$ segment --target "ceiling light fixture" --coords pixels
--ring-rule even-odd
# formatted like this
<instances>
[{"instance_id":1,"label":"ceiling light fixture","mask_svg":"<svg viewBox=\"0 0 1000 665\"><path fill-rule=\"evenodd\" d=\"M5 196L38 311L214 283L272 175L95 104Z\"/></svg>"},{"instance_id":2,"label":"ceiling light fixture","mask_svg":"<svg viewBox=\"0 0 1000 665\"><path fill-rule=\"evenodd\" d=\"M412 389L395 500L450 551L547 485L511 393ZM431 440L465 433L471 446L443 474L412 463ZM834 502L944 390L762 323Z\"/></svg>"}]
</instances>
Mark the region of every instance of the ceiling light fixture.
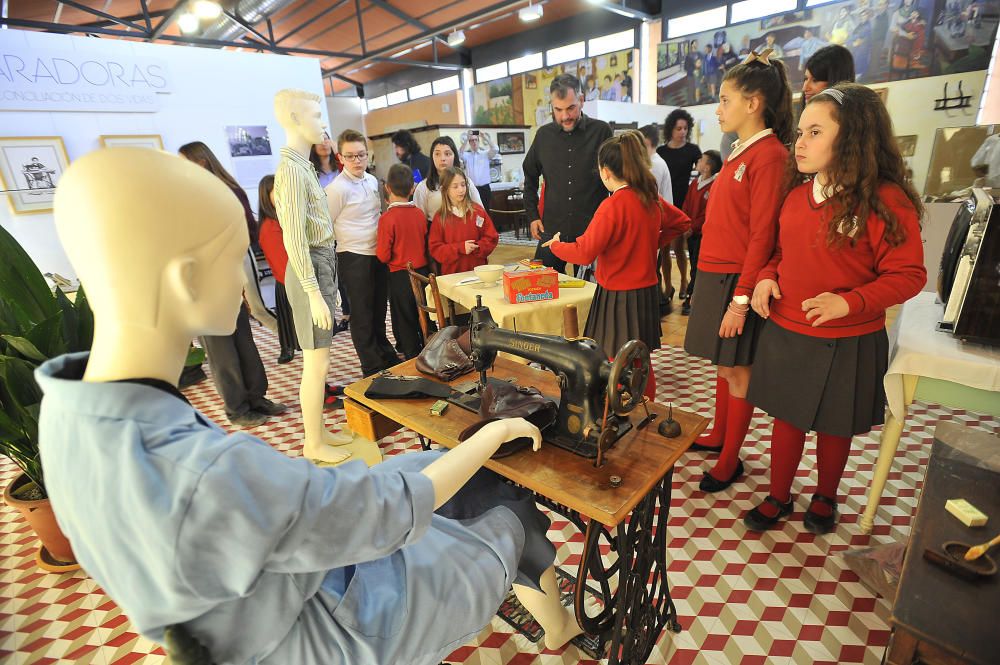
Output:
<instances>
[{"instance_id":1,"label":"ceiling light fixture","mask_svg":"<svg viewBox=\"0 0 1000 665\"><path fill-rule=\"evenodd\" d=\"M457 30L447 35L447 41L448 45L452 47L456 47L463 43L466 39L465 34L463 30Z\"/></svg>"},{"instance_id":2,"label":"ceiling light fixture","mask_svg":"<svg viewBox=\"0 0 1000 665\"><path fill-rule=\"evenodd\" d=\"M216 0L195 0L192 4L193 13L200 19L212 20L218 18L222 13L222 8Z\"/></svg>"},{"instance_id":3,"label":"ceiling light fixture","mask_svg":"<svg viewBox=\"0 0 1000 665\"><path fill-rule=\"evenodd\" d=\"M529 22L539 20L543 15L543 9L542 5L538 4L533 5L529 2L528 6L521 8L518 12L519 19L524 22Z\"/></svg>"},{"instance_id":4,"label":"ceiling light fixture","mask_svg":"<svg viewBox=\"0 0 1000 665\"><path fill-rule=\"evenodd\" d=\"M193 34L199 30L199 18L194 14L189 12L185 12L178 17L177 22L180 31L185 34Z\"/></svg>"}]
</instances>

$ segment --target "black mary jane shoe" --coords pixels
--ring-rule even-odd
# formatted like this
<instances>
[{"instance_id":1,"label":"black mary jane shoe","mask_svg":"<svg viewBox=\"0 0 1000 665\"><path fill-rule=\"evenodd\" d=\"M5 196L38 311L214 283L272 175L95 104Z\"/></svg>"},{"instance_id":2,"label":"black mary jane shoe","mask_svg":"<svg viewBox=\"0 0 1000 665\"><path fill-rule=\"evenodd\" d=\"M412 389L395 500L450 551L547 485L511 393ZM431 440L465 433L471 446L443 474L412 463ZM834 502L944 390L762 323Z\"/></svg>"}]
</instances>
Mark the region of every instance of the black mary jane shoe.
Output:
<instances>
[{"instance_id":1,"label":"black mary jane shoe","mask_svg":"<svg viewBox=\"0 0 1000 665\"><path fill-rule=\"evenodd\" d=\"M818 502L826 504L832 509L830 515L821 515L811 510L807 510L804 517L804 525L807 531L817 535L822 535L832 532L836 527L838 515L837 504L835 500L820 494L814 494L812 498L812 502Z\"/></svg>"},{"instance_id":2,"label":"black mary jane shoe","mask_svg":"<svg viewBox=\"0 0 1000 665\"><path fill-rule=\"evenodd\" d=\"M702 479L699 484L701 491L712 493L723 491L729 487L740 477L744 474L744 466L742 460L739 460L733 475L727 480L719 480L706 471Z\"/></svg>"},{"instance_id":3,"label":"black mary jane shoe","mask_svg":"<svg viewBox=\"0 0 1000 665\"><path fill-rule=\"evenodd\" d=\"M744 523L747 528L754 531L762 532L767 530L778 524L781 519L792 513L794 501L791 499L786 503L782 503L774 497L770 495L765 498L764 503L769 503L777 509L777 513L773 516L767 516L760 511L760 506L754 508L747 513L744 517Z\"/></svg>"}]
</instances>

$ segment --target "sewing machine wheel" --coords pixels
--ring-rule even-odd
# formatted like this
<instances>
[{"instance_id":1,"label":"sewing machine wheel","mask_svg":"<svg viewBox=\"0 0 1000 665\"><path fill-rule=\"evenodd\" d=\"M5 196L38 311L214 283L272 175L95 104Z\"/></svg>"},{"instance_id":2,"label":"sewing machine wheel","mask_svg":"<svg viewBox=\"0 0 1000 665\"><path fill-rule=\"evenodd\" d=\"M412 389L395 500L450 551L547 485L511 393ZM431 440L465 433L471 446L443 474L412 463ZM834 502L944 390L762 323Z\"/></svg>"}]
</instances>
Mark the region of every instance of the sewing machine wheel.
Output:
<instances>
[{"instance_id":1,"label":"sewing machine wheel","mask_svg":"<svg viewBox=\"0 0 1000 665\"><path fill-rule=\"evenodd\" d=\"M621 416L627 415L642 402L651 367L648 347L640 340L629 340L618 352L613 362L608 383L609 408L615 414Z\"/></svg>"}]
</instances>

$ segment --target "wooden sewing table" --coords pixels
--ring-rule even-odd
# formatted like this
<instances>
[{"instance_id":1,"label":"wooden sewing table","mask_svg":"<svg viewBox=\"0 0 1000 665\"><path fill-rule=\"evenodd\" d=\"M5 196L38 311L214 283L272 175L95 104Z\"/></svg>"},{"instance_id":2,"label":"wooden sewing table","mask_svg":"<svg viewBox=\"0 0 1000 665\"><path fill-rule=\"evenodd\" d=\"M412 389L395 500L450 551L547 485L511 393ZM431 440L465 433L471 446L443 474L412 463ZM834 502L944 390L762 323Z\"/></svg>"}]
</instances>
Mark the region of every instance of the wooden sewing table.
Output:
<instances>
[{"instance_id":1,"label":"wooden sewing table","mask_svg":"<svg viewBox=\"0 0 1000 665\"><path fill-rule=\"evenodd\" d=\"M649 404L657 419L639 432L634 427L606 453L603 467L595 469L593 461L545 443L538 452L526 450L499 460L489 460L485 466L509 480L534 492L538 502L565 517L584 533L584 550L574 579L574 608L590 642L576 643L612 663L645 664L664 627L681 630L667 580L667 525L674 464L707 425L707 419L675 408L672 414L682 427L681 437L669 439L657 434L657 426L668 414L665 406ZM465 428L478 421L478 415L451 404L442 417L431 416L429 410L435 399L371 399L363 395L371 382L371 376L345 387L345 408L349 426L357 433L376 441L404 426L448 449L459 445L458 436ZM500 357L489 375L538 388L543 394L559 397L555 373L540 370ZM395 375L421 376L412 359L391 369ZM594 596L599 613L591 616L584 602L588 593ZM645 415L641 406L629 415L636 425ZM451 383L455 385L477 379L475 374L467 374ZM610 565L600 551L611 550Z\"/></svg>"}]
</instances>

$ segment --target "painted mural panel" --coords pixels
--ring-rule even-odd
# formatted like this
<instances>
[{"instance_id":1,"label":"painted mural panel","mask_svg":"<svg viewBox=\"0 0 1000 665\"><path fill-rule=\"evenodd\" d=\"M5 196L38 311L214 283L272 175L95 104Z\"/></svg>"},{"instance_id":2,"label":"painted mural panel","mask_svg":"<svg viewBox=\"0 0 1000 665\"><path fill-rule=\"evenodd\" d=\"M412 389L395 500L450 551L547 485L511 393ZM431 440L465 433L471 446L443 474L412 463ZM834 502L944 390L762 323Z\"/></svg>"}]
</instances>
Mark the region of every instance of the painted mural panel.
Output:
<instances>
[{"instance_id":1,"label":"painted mural panel","mask_svg":"<svg viewBox=\"0 0 1000 665\"><path fill-rule=\"evenodd\" d=\"M525 124L535 128L551 121L548 90L553 78L562 73L576 74L584 85L586 101L600 100L631 102L634 97L633 81L637 78L633 50L629 49L559 65L475 85L472 92L473 119L475 124Z\"/></svg>"},{"instance_id":2,"label":"painted mural panel","mask_svg":"<svg viewBox=\"0 0 1000 665\"><path fill-rule=\"evenodd\" d=\"M786 64L793 89L801 88L805 62L820 48L829 44L839 44L849 49L854 57L858 83L872 83L987 69L1000 19L1000 0L851 0L783 14L664 42L658 45L657 100L659 104L690 105L709 103L717 100L719 86L726 70L739 62L750 52L770 48Z\"/></svg>"}]
</instances>

